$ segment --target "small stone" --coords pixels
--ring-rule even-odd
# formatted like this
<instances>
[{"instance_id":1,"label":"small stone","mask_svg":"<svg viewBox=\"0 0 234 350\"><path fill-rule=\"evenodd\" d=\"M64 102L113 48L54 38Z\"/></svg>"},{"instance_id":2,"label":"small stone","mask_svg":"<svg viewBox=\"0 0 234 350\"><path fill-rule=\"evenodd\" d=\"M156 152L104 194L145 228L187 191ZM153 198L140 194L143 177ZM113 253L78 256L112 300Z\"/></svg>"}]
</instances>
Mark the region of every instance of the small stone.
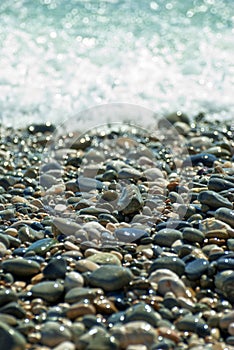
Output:
<instances>
[{"instance_id":1,"label":"small stone","mask_svg":"<svg viewBox=\"0 0 234 350\"><path fill-rule=\"evenodd\" d=\"M0 217L4 220L8 220L14 218L15 214L15 210L13 209L4 209L6 210L1 210L0 213Z\"/></svg>"},{"instance_id":2,"label":"small stone","mask_svg":"<svg viewBox=\"0 0 234 350\"><path fill-rule=\"evenodd\" d=\"M36 274L40 271L40 265L36 262L31 260L27 260L22 258L14 258L16 259L11 259L7 260L2 263L2 266L5 271L21 277L25 277L32 276Z\"/></svg>"},{"instance_id":3,"label":"small stone","mask_svg":"<svg viewBox=\"0 0 234 350\"><path fill-rule=\"evenodd\" d=\"M178 230L167 228L166 228L157 232L154 236L154 242L155 244L160 246L171 247L173 243L177 240L182 239L182 232Z\"/></svg>"},{"instance_id":4,"label":"small stone","mask_svg":"<svg viewBox=\"0 0 234 350\"><path fill-rule=\"evenodd\" d=\"M50 238L46 238L39 240L33 243L27 248L26 253L29 252L34 252L39 255L43 256L58 242L54 239Z\"/></svg>"},{"instance_id":5,"label":"small stone","mask_svg":"<svg viewBox=\"0 0 234 350\"><path fill-rule=\"evenodd\" d=\"M149 237L149 234L144 230L128 227L124 228L119 228L115 230L115 235L119 241L129 243L138 241L140 239L147 237Z\"/></svg>"},{"instance_id":6,"label":"small stone","mask_svg":"<svg viewBox=\"0 0 234 350\"><path fill-rule=\"evenodd\" d=\"M151 326L156 327L158 322L161 318L161 317L158 313L154 311L152 307L147 304L141 302L141 303L131 306L133 307L128 308L125 314L125 321L126 323L134 321L143 321L149 323Z\"/></svg>"},{"instance_id":7,"label":"small stone","mask_svg":"<svg viewBox=\"0 0 234 350\"><path fill-rule=\"evenodd\" d=\"M60 217L55 217L53 221L53 225L54 224L56 228L58 228L60 232L66 235L75 235L76 231L77 231L82 228L81 227L81 226L75 222L69 219L59 218Z\"/></svg>"},{"instance_id":8,"label":"small stone","mask_svg":"<svg viewBox=\"0 0 234 350\"><path fill-rule=\"evenodd\" d=\"M158 269L168 269L174 272L179 276L180 276L184 273L185 265L184 261L174 256L162 256L153 261L153 262L150 268L150 273Z\"/></svg>"},{"instance_id":9,"label":"small stone","mask_svg":"<svg viewBox=\"0 0 234 350\"><path fill-rule=\"evenodd\" d=\"M54 347L63 342L71 340L72 336L72 335L69 329L65 327L61 324L57 322L53 322L51 321L43 324L41 331L41 338L40 342L44 345L51 347Z\"/></svg>"},{"instance_id":10,"label":"small stone","mask_svg":"<svg viewBox=\"0 0 234 350\"><path fill-rule=\"evenodd\" d=\"M119 211L126 215L134 213L138 211L143 207L144 203L139 190L137 186L133 185L127 185L123 190L117 204L117 207Z\"/></svg>"},{"instance_id":11,"label":"small stone","mask_svg":"<svg viewBox=\"0 0 234 350\"><path fill-rule=\"evenodd\" d=\"M106 266L102 266L93 272L92 272L88 278L89 283L90 285L95 287L99 287L105 290L106 291L114 291L122 288L127 285L133 279L133 275L129 269L118 266L112 265L104 265Z\"/></svg>"},{"instance_id":12,"label":"small stone","mask_svg":"<svg viewBox=\"0 0 234 350\"><path fill-rule=\"evenodd\" d=\"M76 348L75 344L73 342L67 341L65 341L61 343L60 344L53 348L53 350L75 350Z\"/></svg>"},{"instance_id":13,"label":"small stone","mask_svg":"<svg viewBox=\"0 0 234 350\"><path fill-rule=\"evenodd\" d=\"M87 260L89 260L97 264L102 265L114 265L121 266L121 263L119 259L114 255L110 253L99 252L99 253L94 254L87 258Z\"/></svg>"},{"instance_id":14,"label":"small stone","mask_svg":"<svg viewBox=\"0 0 234 350\"><path fill-rule=\"evenodd\" d=\"M158 335L157 330L148 323L143 321L132 321L134 322L130 322L123 325L118 325L120 324L113 326L110 330L111 334L117 339L118 339L121 348L125 349L130 345L144 344L149 349L156 340Z\"/></svg>"},{"instance_id":15,"label":"small stone","mask_svg":"<svg viewBox=\"0 0 234 350\"><path fill-rule=\"evenodd\" d=\"M98 295L102 295L103 293L104 292L100 289L96 288L88 288L77 287L70 289L65 295L65 302L72 304L80 302L86 299L92 302Z\"/></svg>"},{"instance_id":16,"label":"small stone","mask_svg":"<svg viewBox=\"0 0 234 350\"><path fill-rule=\"evenodd\" d=\"M66 313L67 318L73 320L77 318L81 317L85 315L95 315L96 313L95 307L92 305L85 303L75 303L70 306Z\"/></svg>"},{"instance_id":17,"label":"small stone","mask_svg":"<svg viewBox=\"0 0 234 350\"><path fill-rule=\"evenodd\" d=\"M0 335L1 345L2 349L13 350L25 350L26 346L26 341L22 334L21 334L13 328L4 323L0 321Z\"/></svg>"},{"instance_id":18,"label":"small stone","mask_svg":"<svg viewBox=\"0 0 234 350\"><path fill-rule=\"evenodd\" d=\"M64 286L59 282L53 281L46 281L37 284L32 287L31 290L32 296L38 298L36 297L41 298L49 302L55 302L59 300L63 294L64 290Z\"/></svg>"},{"instance_id":19,"label":"small stone","mask_svg":"<svg viewBox=\"0 0 234 350\"><path fill-rule=\"evenodd\" d=\"M220 207L222 208L218 208L215 212L215 218L222 221L226 222L228 224L233 228L234 228L234 210L233 210L226 208Z\"/></svg>"},{"instance_id":20,"label":"small stone","mask_svg":"<svg viewBox=\"0 0 234 350\"><path fill-rule=\"evenodd\" d=\"M207 260L203 259L196 259L186 264L185 271L186 274L190 280L196 280L200 278L203 274L206 274L209 266L209 262Z\"/></svg>"},{"instance_id":21,"label":"small stone","mask_svg":"<svg viewBox=\"0 0 234 350\"><path fill-rule=\"evenodd\" d=\"M71 289L78 287L83 287L84 283L84 281L83 277L80 273L73 271L69 272L67 272L66 275L64 282L65 291L67 292Z\"/></svg>"},{"instance_id":22,"label":"small stone","mask_svg":"<svg viewBox=\"0 0 234 350\"><path fill-rule=\"evenodd\" d=\"M165 295L168 291L170 291L174 293L176 297L188 297L189 294L188 293L184 284L181 280L177 279L176 280L171 277L165 277L161 279L160 279L158 283L158 291L161 295Z\"/></svg>"},{"instance_id":23,"label":"small stone","mask_svg":"<svg viewBox=\"0 0 234 350\"><path fill-rule=\"evenodd\" d=\"M77 179L77 183L79 187L80 192L88 192L92 190L96 190L101 191L107 188L106 187L101 181L91 178L81 176Z\"/></svg>"},{"instance_id":24,"label":"small stone","mask_svg":"<svg viewBox=\"0 0 234 350\"><path fill-rule=\"evenodd\" d=\"M94 326L86 333L80 337L79 342L80 346L79 347L80 349L84 349L95 350L99 349L108 350L118 350L119 348L117 339L109 334L104 328L96 326Z\"/></svg>"},{"instance_id":25,"label":"small stone","mask_svg":"<svg viewBox=\"0 0 234 350\"><path fill-rule=\"evenodd\" d=\"M212 176L209 180L208 185L208 189L211 190L218 192L228 190L234 187L234 183L230 181L226 180L223 178L214 177Z\"/></svg>"},{"instance_id":26,"label":"small stone","mask_svg":"<svg viewBox=\"0 0 234 350\"><path fill-rule=\"evenodd\" d=\"M197 229L190 227L192 228L187 228L183 229L183 239L187 241L192 243L196 243L197 242L201 244L204 240L205 236L203 232Z\"/></svg>"},{"instance_id":27,"label":"small stone","mask_svg":"<svg viewBox=\"0 0 234 350\"><path fill-rule=\"evenodd\" d=\"M198 200L203 204L205 204L212 208L216 208L225 207L231 209L233 207L231 202L219 194L213 191L201 191L198 196Z\"/></svg>"},{"instance_id":28,"label":"small stone","mask_svg":"<svg viewBox=\"0 0 234 350\"><path fill-rule=\"evenodd\" d=\"M118 175L119 179L133 179L137 180L141 178L142 176L141 172L137 170L132 167L125 167L127 168L123 168L119 171Z\"/></svg>"},{"instance_id":29,"label":"small stone","mask_svg":"<svg viewBox=\"0 0 234 350\"><path fill-rule=\"evenodd\" d=\"M208 153L201 153L193 155L192 155L186 158L183 163L183 166L196 166L200 164L204 164L203 165L208 167L212 167L217 158L216 156Z\"/></svg>"},{"instance_id":30,"label":"small stone","mask_svg":"<svg viewBox=\"0 0 234 350\"><path fill-rule=\"evenodd\" d=\"M60 258L54 258L52 259L51 259L46 267L45 267L43 271L43 275L48 279L55 279L59 278L64 279L65 277L67 266L66 262L64 259Z\"/></svg>"}]
</instances>

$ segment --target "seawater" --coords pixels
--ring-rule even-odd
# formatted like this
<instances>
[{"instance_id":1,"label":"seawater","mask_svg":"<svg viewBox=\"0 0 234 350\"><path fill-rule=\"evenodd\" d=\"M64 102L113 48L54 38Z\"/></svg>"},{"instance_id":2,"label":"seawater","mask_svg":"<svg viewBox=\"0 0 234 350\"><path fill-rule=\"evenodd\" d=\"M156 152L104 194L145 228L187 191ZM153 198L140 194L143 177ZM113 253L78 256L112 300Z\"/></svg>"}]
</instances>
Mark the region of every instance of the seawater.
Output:
<instances>
[{"instance_id":1,"label":"seawater","mask_svg":"<svg viewBox=\"0 0 234 350\"><path fill-rule=\"evenodd\" d=\"M87 108L113 102L122 102L146 107L160 116L175 110L181 110L192 116L201 111L207 113L210 117L229 118L234 116L234 31L233 27L234 15L234 0L133 0L92 1L78 0L9 0L0 2L0 118L3 123L16 125L34 122L50 121L56 123L75 115ZM105 115L100 115L100 122L105 122Z\"/></svg>"}]
</instances>

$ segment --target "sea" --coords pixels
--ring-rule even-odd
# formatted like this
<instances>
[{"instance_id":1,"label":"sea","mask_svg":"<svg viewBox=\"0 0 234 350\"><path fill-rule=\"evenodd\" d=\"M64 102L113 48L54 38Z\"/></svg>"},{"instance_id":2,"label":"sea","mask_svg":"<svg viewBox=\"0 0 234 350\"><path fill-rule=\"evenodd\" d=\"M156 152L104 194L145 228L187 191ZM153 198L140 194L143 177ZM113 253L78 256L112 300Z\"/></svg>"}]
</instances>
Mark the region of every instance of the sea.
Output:
<instances>
[{"instance_id":1,"label":"sea","mask_svg":"<svg viewBox=\"0 0 234 350\"><path fill-rule=\"evenodd\" d=\"M192 117L203 111L209 118L224 119L234 117L234 0L99 0L1 0L0 5L0 120L2 124L16 127L33 123L41 123L48 122L57 123L73 121L75 115L85 122L85 110L113 104L123 104L153 111L154 115L160 117L175 111L182 111ZM100 113L92 115L96 122L106 123L105 108L101 108ZM121 118L127 117L126 113Z\"/></svg>"}]
</instances>

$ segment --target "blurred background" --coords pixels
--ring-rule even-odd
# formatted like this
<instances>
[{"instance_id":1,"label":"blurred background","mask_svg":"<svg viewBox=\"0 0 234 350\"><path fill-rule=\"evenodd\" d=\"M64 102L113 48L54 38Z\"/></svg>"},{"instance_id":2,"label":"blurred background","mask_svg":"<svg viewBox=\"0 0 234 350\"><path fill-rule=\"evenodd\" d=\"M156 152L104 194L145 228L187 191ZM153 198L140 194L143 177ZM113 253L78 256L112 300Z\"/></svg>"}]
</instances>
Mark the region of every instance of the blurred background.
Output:
<instances>
[{"instance_id":1,"label":"blurred background","mask_svg":"<svg viewBox=\"0 0 234 350\"><path fill-rule=\"evenodd\" d=\"M230 118L234 112L234 46L233 38L234 0L165 0L147 1L113 0L108 1L62 0L9 0L0 2L0 116L3 123L16 126L32 122L50 121L56 123L68 118L87 108L110 102L122 102L140 105L155 111L158 116L180 109L192 116L204 111L212 118ZM104 114L99 121L105 122Z\"/></svg>"}]
</instances>

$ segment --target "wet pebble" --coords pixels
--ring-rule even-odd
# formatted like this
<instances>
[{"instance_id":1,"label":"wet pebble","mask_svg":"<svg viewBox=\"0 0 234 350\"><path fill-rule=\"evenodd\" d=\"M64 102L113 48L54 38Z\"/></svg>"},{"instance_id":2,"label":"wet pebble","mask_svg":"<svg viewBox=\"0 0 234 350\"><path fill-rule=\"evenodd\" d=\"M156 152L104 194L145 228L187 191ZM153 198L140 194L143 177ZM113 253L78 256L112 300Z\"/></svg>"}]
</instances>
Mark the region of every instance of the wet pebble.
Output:
<instances>
[{"instance_id":1,"label":"wet pebble","mask_svg":"<svg viewBox=\"0 0 234 350\"><path fill-rule=\"evenodd\" d=\"M40 271L40 265L36 262L31 260L27 260L23 258L16 258L14 259L10 259L3 262L2 265L4 271L9 272L15 275L22 277L27 277L32 276L36 274Z\"/></svg>"},{"instance_id":2,"label":"wet pebble","mask_svg":"<svg viewBox=\"0 0 234 350\"><path fill-rule=\"evenodd\" d=\"M196 259L186 264L185 271L185 272L189 279L193 280L197 280L198 279L204 274L206 274L209 267L209 263L207 260L203 259Z\"/></svg>"},{"instance_id":3,"label":"wet pebble","mask_svg":"<svg viewBox=\"0 0 234 350\"><path fill-rule=\"evenodd\" d=\"M177 240L182 239L182 232L178 230L167 228L166 228L157 232L154 236L154 242L155 244L160 246L171 247L173 243Z\"/></svg>"},{"instance_id":4,"label":"wet pebble","mask_svg":"<svg viewBox=\"0 0 234 350\"><path fill-rule=\"evenodd\" d=\"M44 281L46 282L41 282L35 285L31 288L31 292L33 297L40 298L49 302L57 302L62 296L64 291L64 287L60 282L54 281Z\"/></svg>"},{"instance_id":5,"label":"wet pebble","mask_svg":"<svg viewBox=\"0 0 234 350\"><path fill-rule=\"evenodd\" d=\"M112 265L114 266L107 265L103 266L102 266L93 272L88 276L88 281L90 285L95 287L99 287L105 290L106 291L114 291L123 288L123 287L128 285L129 282L133 279L133 275L129 269L118 266Z\"/></svg>"},{"instance_id":6,"label":"wet pebble","mask_svg":"<svg viewBox=\"0 0 234 350\"><path fill-rule=\"evenodd\" d=\"M0 335L1 345L2 349L15 350L25 350L26 346L26 340L21 333L20 333L13 328L4 323L0 321Z\"/></svg>"},{"instance_id":7,"label":"wet pebble","mask_svg":"<svg viewBox=\"0 0 234 350\"><path fill-rule=\"evenodd\" d=\"M203 204L207 205L212 208L216 208L225 207L231 209L233 207L231 202L219 194L214 191L201 191L198 196L198 200Z\"/></svg>"},{"instance_id":8,"label":"wet pebble","mask_svg":"<svg viewBox=\"0 0 234 350\"><path fill-rule=\"evenodd\" d=\"M53 322L49 321L51 322L47 322L42 326L41 331L41 338L40 342L44 345L51 347L54 347L62 343L62 342L71 340L72 336L70 330L58 322Z\"/></svg>"}]
</instances>

